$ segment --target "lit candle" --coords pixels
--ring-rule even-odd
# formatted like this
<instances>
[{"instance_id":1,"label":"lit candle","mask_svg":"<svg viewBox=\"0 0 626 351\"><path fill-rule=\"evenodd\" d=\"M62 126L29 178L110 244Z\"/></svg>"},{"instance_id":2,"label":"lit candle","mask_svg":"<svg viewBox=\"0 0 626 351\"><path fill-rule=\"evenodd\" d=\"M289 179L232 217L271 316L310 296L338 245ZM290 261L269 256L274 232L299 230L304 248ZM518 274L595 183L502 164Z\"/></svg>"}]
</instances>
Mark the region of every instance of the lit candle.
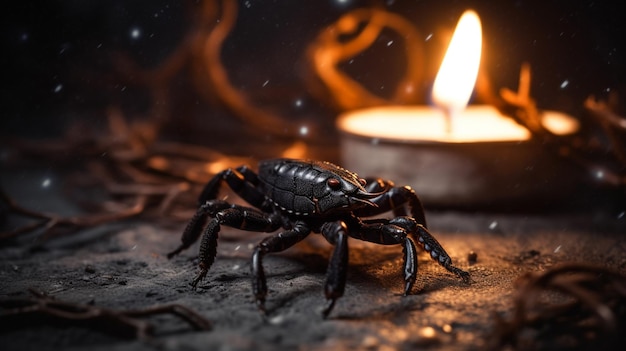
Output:
<instances>
[{"instance_id":1,"label":"lit candle","mask_svg":"<svg viewBox=\"0 0 626 351\"><path fill-rule=\"evenodd\" d=\"M495 107L484 105L466 107L474 87L479 67L482 42L482 32L479 18L474 11L467 11L460 19L433 86L433 100L438 107L418 106L387 106L353 111L344 114L337 120L340 130L366 137L393 140L454 143L508 141L522 141L530 139L531 133L508 116L502 115ZM560 135L574 133L578 128L578 123L574 118L554 111L545 111L542 116L542 121L545 127L552 132Z\"/></svg>"},{"instance_id":2,"label":"lit candle","mask_svg":"<svg viewBox=\"0 0 626 351\"><path fill-rule=\"evenodd\" d=\"M495 207L499 209L512 208L521 202L548 203L557 199L560 194L569 194L575 180L571 175L571 167L558 157L544 151L542 144L533 142L530 131L490 105L475 105L466 107L475 84L480 61L481 37L480 21L474 12L469 11L459 22L434 83L432 99L436 106L386 106L356 110L342 114L336 122L343 135L341 141L342 164L364 176L382 177L393 180L397 185L411 185L430 208L438 206L466 208ZM575 119L563 113L548 111L542 114L542 125L556 135L572 134L580 127Z\"/></svg>"}]
</instances>

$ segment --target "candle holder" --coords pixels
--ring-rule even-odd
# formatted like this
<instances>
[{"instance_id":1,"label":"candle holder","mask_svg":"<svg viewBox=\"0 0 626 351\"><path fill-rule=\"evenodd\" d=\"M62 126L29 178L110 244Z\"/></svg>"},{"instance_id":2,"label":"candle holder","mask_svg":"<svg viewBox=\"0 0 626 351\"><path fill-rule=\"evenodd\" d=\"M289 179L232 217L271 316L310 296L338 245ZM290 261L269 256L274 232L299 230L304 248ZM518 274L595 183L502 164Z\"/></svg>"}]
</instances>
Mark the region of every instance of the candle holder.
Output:
<instances>
[{"instance_id":1,"label":"candle holder","mask_svg":"<svg viewBox=\"0 0 626 351\"><path fill-rule=\"evenodd\" d=\"M343 165L363 176L374 175L412 186L429 208L480 209L512 210L533 208L540 209L563 203L574 193L573 189L588 182L586 174L581 171L581 166L558 151L569 150L574 134L579 128L579 123L572 117L556 111L539 111L530 95L531 69L526 63L521 69L518 92L502 89L499 97L488 90L486 100L494 102L499 108L488 106L470 106L457 121L455 134L447 133L443 112L425 107L383 107L357 110L342 114L336 122L341 134L341 156Z\"/></svg>"},{"instance_id":2,"label":"candle holder","mask_svg":"<svg viewBox=\"0 0 626 351\"><path fill-rule=\"evenodd\" d=\"M545 152L543 145L534 139L520 142L512 141L505 141L454 143L396 140L376 138L359 135L341 128L341 154L342 164L347 168L357 172L362 176L375 176L390 179L397 183L413 187L428 208L467 209L491 209L512 210L534 206L544 208L563 201L580 182L580 170L568 160L557 155ZM345 116L339 119L340 127L342 120Z\"/></svg>"}]
</instances>

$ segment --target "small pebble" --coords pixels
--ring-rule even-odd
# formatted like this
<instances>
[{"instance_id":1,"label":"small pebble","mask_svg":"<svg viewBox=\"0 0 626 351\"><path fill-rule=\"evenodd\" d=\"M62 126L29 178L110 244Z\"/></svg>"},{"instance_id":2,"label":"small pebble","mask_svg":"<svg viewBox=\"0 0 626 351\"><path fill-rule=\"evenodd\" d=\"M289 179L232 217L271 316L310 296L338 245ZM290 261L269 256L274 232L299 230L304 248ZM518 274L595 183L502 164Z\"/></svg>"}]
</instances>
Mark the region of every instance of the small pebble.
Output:
<instances>
[{"instance_id":1,"label":"small pebble","mask_svg":"<svg viewBox=\"0 0 626 351\"><path fill-rule=\"evenodd\" d=\"M285 321L285 317L282 315L278 315L269 319L269 322L272 324L277 325L281 324Z\"/></svg>"},{"instance_id":2,"label":"small pebble","mask_svg":"<svg viewBox=\"0 0 626 351\"><path fill-rule=\"evenodd\" d=\"M425 338L432 338L436 337L436 331L434 328L430 327L422 327L419 332L420 336L421 336Z\"/></svg>"},{"instance_id":3,"label":"small pebble","mask_svg":"<svg viewBox=\"0 0 626 351\"><path fill-rule=\"evenodd\" d=\"M471 264L475 264L477 261L477 253L474 251L470 251L467 256L468 262Z\"/></svg>"},{"instance_id":4,"label":"small pebble","mask_svg":"<svg viewBox=\"0 0 626 351\"><path fill-rule=\"evenodd\" d=\"M430 327L424 327L420 329L411 342L412 346L419 348L428 347L441 343L441 339L437 332L434 328Z\"/></svg>"},{"instance_id":5,"label":"small pebble","mask_svg":"<svg viewBox=\"0 0 626 351\"><path fill-rule=\"evenodd\" d=\"M84 270L87 274L88 273L92 274L96 272L95 268L93 266L89 265L87 265Z\"/></svg>"}]
</instances>

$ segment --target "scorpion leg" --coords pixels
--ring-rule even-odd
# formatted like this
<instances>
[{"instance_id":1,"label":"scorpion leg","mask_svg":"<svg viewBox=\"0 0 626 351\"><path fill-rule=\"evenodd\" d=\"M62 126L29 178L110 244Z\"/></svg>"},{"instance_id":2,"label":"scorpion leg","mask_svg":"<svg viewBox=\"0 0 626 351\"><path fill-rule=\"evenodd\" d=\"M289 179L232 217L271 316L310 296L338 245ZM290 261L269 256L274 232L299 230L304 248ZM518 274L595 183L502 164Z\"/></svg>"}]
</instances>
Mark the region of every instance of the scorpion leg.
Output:
<instances>
[{"instance_id":1,"label":"scorpion leg","mask_svg":"<svg viewBox=\"0 0 626 351\"><path fill-rule=\"evenodd\" d=\"M173 257L193 244L198 239L203 228L207 221L208 217L215 217L216 213L233 206L222 200L215 200L222 184L224 181L234 191L250 204L260 208L266 212L271 212L264 203L265 197L256 187L259 181L257 175L246 166L241 166L236 169L229 169L216 174L207 184L203 190L199 198L200 204L197 211L184 230L181 238L182 244L175 250L167 254L168 259Z\"/></svg>"},{"instance_id":2,"label":"scorpion leg","mask_svg":"<svg viewBox=\"0 0 626 351\"><path fill-rule=\"evenodd\" d=\"M228 205L229 207L216 213L214 217L207 226L201 240L199 252L199 265L200 271L191 284L195 288L200 281L204 278L214 261L217 251L217 245L218 235L222 225L244 230L259 232L271 232L279 228L281 223L276 214L266 214L256 209L237 205Z\"/></svg>"},{"instance_id":3,"label":"scorpion leg","mask_svg":"<svg viewBox=\"0 0 626 351\"><path fill-rule=\"evenodd\" d=\"M360 230L357 232L351 232L351 235L358 239L385 245L404 243L404 265L405 295L409 293L416 279L417 273L417 254L414 243L418 243L431 257L447 270L459 276L465 283L469 283L471 279L469 273L458 268L452 265L452 260L440 244L425 227L411 217L403 216L405 217L397 217L389 220L383 219L374 219L360 222Z\"/></svg>"},{"instance_id":4,"label":"scorpion leg","mask_svg":"<svg viewBox=\"0 0 626 351\"><path fill-rule=\"evenodd\" d=\"M369 192L383 192L381 195L371 200L378 207L370 207L354 212L359 217L368 217L378 215L391 210L396 217L405 216L408 214L405 207L406 205L409 209L410 215L425 227L427 227L425 215L422 203L412 188L407 186L399 187L395 187L393 182L380 179L368 180L366 188Z\"/></svg>"},{"instance_id":5,"label":"scorpion leg","mask_svg":"<svg viewBox=\"0 0 626 351\"><path fill-rule=\"evenodd\" d=\"M336 222L330 222L326 223L322 226L321 233L330 243L334 245L334 249L328 267L324 292L328 302L322 313L325 319L332 310L337 299L344 295L347 274L348 260L348 230L346 224L342 221Z\"/></svg>"},{"instance_id":6,"label":"scorpion leg","mask_svg":"<svg viewBox=\"0 0 626 351\"><path fill-rule=\"evenodd\" d=\"M404 268L403 270L405 283L404 296L408 296L416 280L418 267L417 250L413 242L409 236L404 240L403 253Z\"/></svg>"},{"instance_id":7,"label":"scorpion leg","mask_svg":"<svg viewBox=\"0 0 626 351\"><path fill-rule=\"evenodd\" d=\"M181 238L182 243L177 249L167 254L167 258L171 258L187 248L197 241L209 216L214 216L217 212L232 206L224 201L216 200L212 201L208 201L199 207L195 214L189 222L186 227Z\"/></svg>"},{"instance_id":8,"label":"scorpion leg","mask_svg":"<svg viewBox=\"0 0 626 351\"><path fill-rule=\"evenodd\" d=\"M470 283L471 279L469 273L452 265L452 260L450 257L440 244L424 226L418 223L415 223L413 219L409 217L399 217L393 220L404 223L409 227L414 227L415 229L411 231L415 236L416 241L423 247L425 251L429 253L432 259L436 261L447 270L457 275L466 283Z\"/></svg>"},{"instance_id":9,"label":"scorpion leg","mask_svg":"<svg viewBox=\"0 0 626 351\"><path fill-rule=\"evenodd\" d=\"M225 183L239 196L248 203L265 211L270 213L271 209L265 204L265 197L257 188L259 181L257 174L255 173L246 166L241 166L234 169L231 168L220 172L211 179L204 188L199 198L199 203L202 204L209 200L215 199L217 196L222 184Z\"/></svg>"},{"instance_id":10,"label":"scorpion leg","mask_svg":"<svg viewBox=\"0 0 626 351\"><path fill-rule=\"evenodd\" d=\"M408 295L416 281L418 264L417 255L417 250L413 239L409 234L411 231L411 227L407 227L405 223L399 222L395 220L379 219L371 219L373 220L362 221L359 223L360 229L351 236L361 240L386 245L390 245L403 244L403 277L405 282L404 295Z\"/></svg>"},{"instance_id":11,"label":"scorpion leg","mask_svg":"<svg viewBox=\"0 0 626 351\"><path fill-rule=\"evenodd\" d=\"M253 291L258 309L264 315L266 314L265 301L268 291L264 269L262 263L264 256L269 253L279 252L289 248L305 238L310 233L310 229L304 222L297 222L292 229L266 238L256 247L252 256L251 272L253 276L252 285Z\"/></svg>"}]
</instances>

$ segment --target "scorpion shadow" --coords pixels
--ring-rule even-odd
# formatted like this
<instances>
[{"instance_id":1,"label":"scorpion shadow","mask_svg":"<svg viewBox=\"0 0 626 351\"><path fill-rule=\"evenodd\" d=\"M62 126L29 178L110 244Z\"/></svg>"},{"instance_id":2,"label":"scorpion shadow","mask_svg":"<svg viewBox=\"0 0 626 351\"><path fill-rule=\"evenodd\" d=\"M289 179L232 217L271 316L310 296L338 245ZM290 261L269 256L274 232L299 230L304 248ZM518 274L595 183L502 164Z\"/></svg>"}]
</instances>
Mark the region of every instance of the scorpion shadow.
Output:
<instances>
[{"instance_id":1,"label":"scorpion shadow","mask_svg":"<svg viewBox=\"0 0 626 351\"><path fill-rule=\"evenodd\" d=\"M350 262L345 294L338 302L338 307L331 319L356 320L380 319L391 317L397 318L416 310L421 310L428 306L427 298L431 293L451 287L464 285L457 278L441 268L425 254L419 256L421 272L418 276L416 285L408 296L403 296L404 281L402 275L402 248L395 246L387 246L358 242L350 251ZM272 305L268 310L269 314L275 312L303 294L318 289L320 297L319 301L320 307L325 301L323 291L327 266L332 247L321 240L322 244L314 237L306 240L290 250L274 255L282 257L285 261L297 263L300 270L273 274L268 267L269 276L280 279L288 279L298 274L312 277L311 283L304 286L289 286L288 291L282 291L267 301ZM393 298L389 298L389 291L393 292ZM364 305L362 301L370 302ZM268 257L267 263L272 259Z\"/></svg>"}]
</instances>

